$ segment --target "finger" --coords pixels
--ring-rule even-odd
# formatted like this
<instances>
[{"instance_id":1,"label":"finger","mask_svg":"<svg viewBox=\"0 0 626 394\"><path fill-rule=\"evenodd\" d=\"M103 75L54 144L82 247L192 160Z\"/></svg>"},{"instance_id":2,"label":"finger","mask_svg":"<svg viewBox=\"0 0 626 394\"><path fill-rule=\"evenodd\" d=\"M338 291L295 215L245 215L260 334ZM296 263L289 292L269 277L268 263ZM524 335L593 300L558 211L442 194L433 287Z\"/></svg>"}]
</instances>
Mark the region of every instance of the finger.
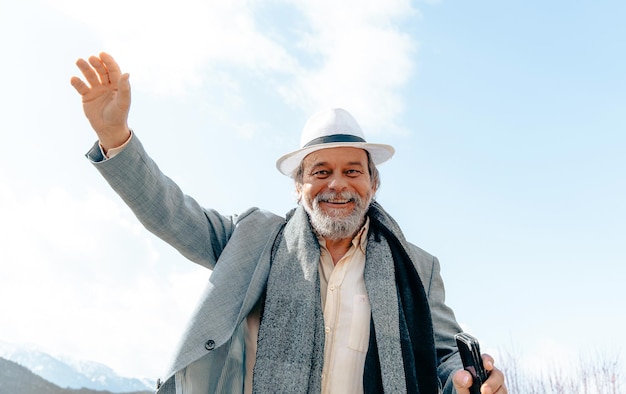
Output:
<instances>
[{"instance_id":1,"label":"finger","mask_svg":"<svg viewBox=\"0 0 626 394\"><path fill-rule=\"evenodd\" d=\"M105 65L99 57L95 56L89 57L89 62L94 69L97 73L99 78L100 84L106 85L110 84L111 80L109 74L109 72Z\"/></svg>"},{"instance_id":2,"label":"finger","mask_svg":"<svg viewBox=\"0 0 626 394\"><path fill-rule=\"evenodd\" d=\"M115 83L119 80L121 75L121 71L119 66L112 56L107 53L103 52L99 55L101 60L108 71L109 78L111 83Z\"/></svg>"},{"instance_id":3,"label":"finger","mask_svg":"<svg viewBox=\"0 0 626 394\"><path fill-rule=\"evenodd\" d=\"M494 358L488 354L482 354L483 364L486 370L489 371L493 370L494 368Z\"/></svg>"},{"instance_id":4,"label":"finger","mask_svg":"<svg viewBox=\"0 0 626 394\"><path fill-rule=\"evenodd\" d=\"M80 69L86 80L91 87L96 86L100 84L100 79L91 66L86 60L81 58L76 61L76 66Z\"/></svg>"},{"instance_id":5,"label":"finger","mask_svg":"<svg viewBox=\"0 0 626 394\"><path fill-rule=\"evenodd\" d=\"M118 97L119 103L118 101L120 107L126 110L130 107L131 96L130 91L129 74L125 72L120 78L118 84Z\"/></svg>"},{"instance_id":6,"label":"finger","mask_svg":"<svg viewBox=\"0 0 626 394\"><path fill-rule=\"evenodd\" d=\"M490 372L488 379L482 387L488 387L488 393L507 393L505 382L504 375L499 369L495 368Z\"/></svg>"},{"instance_id":7,"label":"finger","mask_svg":"<svg viewBox=\"0 0 626 394\"><path fill-rule=\"evenodd\" d=\"M89 93L90 89L80 78L73 76L70 81L71 84L80 95L83 96Z\"/></svg>"},{"instance_id":8,"label":"finger","mask_svg":"<svg viewBox=\"0 0 626 394\"><path fill-rule=\"evenodd\" d=\"M508 393L507 389L504 385L498 386L494 389L493 386L490 386L486 384L484 384L481 388L481 394L506 394Z\"/></svg>"}]
</instances>

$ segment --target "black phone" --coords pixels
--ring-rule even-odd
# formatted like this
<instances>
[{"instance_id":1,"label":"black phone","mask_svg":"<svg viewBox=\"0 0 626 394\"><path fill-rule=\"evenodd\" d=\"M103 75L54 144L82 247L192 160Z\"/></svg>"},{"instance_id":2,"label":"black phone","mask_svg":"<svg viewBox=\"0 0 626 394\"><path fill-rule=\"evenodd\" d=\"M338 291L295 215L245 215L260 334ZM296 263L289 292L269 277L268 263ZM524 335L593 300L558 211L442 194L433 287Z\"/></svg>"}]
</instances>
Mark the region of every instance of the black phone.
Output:
<instances>
[{"instance_id":1,"label":"black phone","mask_svg":"<svg viewBox=\"0 0 626 394\"><path fill-rule=\"evenodd\" d=\"M480 388L487 379L488 378L488 374L483 365L478 339L467 333L463 332L455 335L456 342L464 368L467 371L472 375L473 383L470 389L470 394L480 394Z\"/></svg>"}]
</instances>

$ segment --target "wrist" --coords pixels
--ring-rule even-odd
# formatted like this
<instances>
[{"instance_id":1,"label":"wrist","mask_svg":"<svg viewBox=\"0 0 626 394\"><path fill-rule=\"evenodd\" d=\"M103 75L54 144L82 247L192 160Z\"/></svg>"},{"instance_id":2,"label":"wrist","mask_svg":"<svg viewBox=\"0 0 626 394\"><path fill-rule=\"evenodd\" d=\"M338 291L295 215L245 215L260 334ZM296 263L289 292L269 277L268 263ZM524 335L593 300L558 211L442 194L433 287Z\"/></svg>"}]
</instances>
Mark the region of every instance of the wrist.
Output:
<instances>
[{"instance_id":1,"label":"wrist","mask_svg":"<svg viewBox=\"0 0 626 394\"><path fill-rule=\"evenodd\" d=\"M102 149L105 154L111 149L121 148L131 137L131 131L127 126L120 129L114 130L104 133L98 135L100 145Z\"/></svg>"}]
</instances>

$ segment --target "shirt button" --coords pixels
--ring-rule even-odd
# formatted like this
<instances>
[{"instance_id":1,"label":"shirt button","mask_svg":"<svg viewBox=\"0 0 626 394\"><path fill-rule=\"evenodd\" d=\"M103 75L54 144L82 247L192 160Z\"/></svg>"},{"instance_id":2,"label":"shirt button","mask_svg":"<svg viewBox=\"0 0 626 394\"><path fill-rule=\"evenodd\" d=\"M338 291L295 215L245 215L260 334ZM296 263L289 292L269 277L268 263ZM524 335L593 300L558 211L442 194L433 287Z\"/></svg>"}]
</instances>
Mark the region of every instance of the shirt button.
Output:
<instances>
[{"instance_id":1,"label":"shirt button","mask_svg":"<svg viewBox=\"0 0 626 394\"><path fill-rule=\"evenodd\" d=\"M215 346L215 341L213 340L208 340L205 344L205 349L209 351L210 351L214 350Z\"/></svg>"},{"instance_id":2,"label":"shirt button","mask_svg":"<svg viewBox=\"0 0 626 394\"><path fill-rule=\"evenodd\" d=\"M330 288L331 291L334 291L336 289L335 285L331 285Z\"/></svg>"},{"instance_id":3,"label":"shirt button","mask_svg":"<svg viewBox=\"0 0 626 394\"><path fill-rule=\"evenodd\" d=\"M329 333L331 331L330 327L325 327L325 333Z\"/></svg>"}]
</instances>

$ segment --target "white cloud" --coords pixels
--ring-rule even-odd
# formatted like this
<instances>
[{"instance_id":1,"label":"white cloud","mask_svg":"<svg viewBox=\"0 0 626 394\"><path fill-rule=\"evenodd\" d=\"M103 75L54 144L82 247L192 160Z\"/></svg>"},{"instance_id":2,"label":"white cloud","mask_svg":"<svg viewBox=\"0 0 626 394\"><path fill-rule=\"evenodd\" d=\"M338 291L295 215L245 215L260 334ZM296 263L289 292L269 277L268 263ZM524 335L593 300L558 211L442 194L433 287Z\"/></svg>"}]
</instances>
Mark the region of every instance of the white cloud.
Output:
<instances>
[{"instance_id":1,"label":"white cloud","mask_svg":"<svg viewBox=\"0 0 626 394\"><path fill-rule=\"evenodd\" d=\"M401 32L397 25L402 19L416 13L407 2L320 2L312 1L303 6L303 10L309 17L313 30L305 45L310 52L320 54L324 63L318 68L307 68L296 76L296 90L283 86L282 93L308 112L327 106L345 106L357 117L369 134L391 129L390 123L405 109L400 89L407 82L413 71L413 56L416 50L416 44L408 34Z\"/></svg>"},{"instance_id":2,"label":"white cloud","mask_svg":"<svg viewBox=\"0 0 626 394\"><path fill-rule=\"evenodd\" d=\"M198 87L210 80L227 78L236 81L239 72L257 73L290 104L310 114L319 109L331 106L342 106L353 112L368 133L399 131L393 123L405 109L401 89L412 75L417 44L400 26L419 14L408 1L297 1L217 1L185 0L178 2L113 0L103 7L79 0L65 0L55 3L69 14L87 24L101 36L105 46L132 75L133 84L164 94L180 93L189 87ZM256 12L259 7L291 8L301 15L293 31L283 32L283 36L277 36L276 31L260 27ZM288 23L277 18L273 24Z\"/></svg>"},{"instance_id":3,"label":"white cloud","mask_svg":"<svg viewBox=\"0 0 626 394\"><path fill-rule=\"evenodd\" d=\"M265 70L286 71L293 67L292 60L281 47L257 31L249 1L218 1L186 0L174 2L146 0L136 1L112 0L104 7L79 0L65 0L53 3L64 9L71 16L82 21L96 31L102 39L106 48L121 62L125 70L137 70L137 75L133 74L133 79L156 91L163 93L181 92L187 86L197 86L205 79L211 77L211 67L217 63L225 63L231 66Z\"/></svg>"}]
</instances>

